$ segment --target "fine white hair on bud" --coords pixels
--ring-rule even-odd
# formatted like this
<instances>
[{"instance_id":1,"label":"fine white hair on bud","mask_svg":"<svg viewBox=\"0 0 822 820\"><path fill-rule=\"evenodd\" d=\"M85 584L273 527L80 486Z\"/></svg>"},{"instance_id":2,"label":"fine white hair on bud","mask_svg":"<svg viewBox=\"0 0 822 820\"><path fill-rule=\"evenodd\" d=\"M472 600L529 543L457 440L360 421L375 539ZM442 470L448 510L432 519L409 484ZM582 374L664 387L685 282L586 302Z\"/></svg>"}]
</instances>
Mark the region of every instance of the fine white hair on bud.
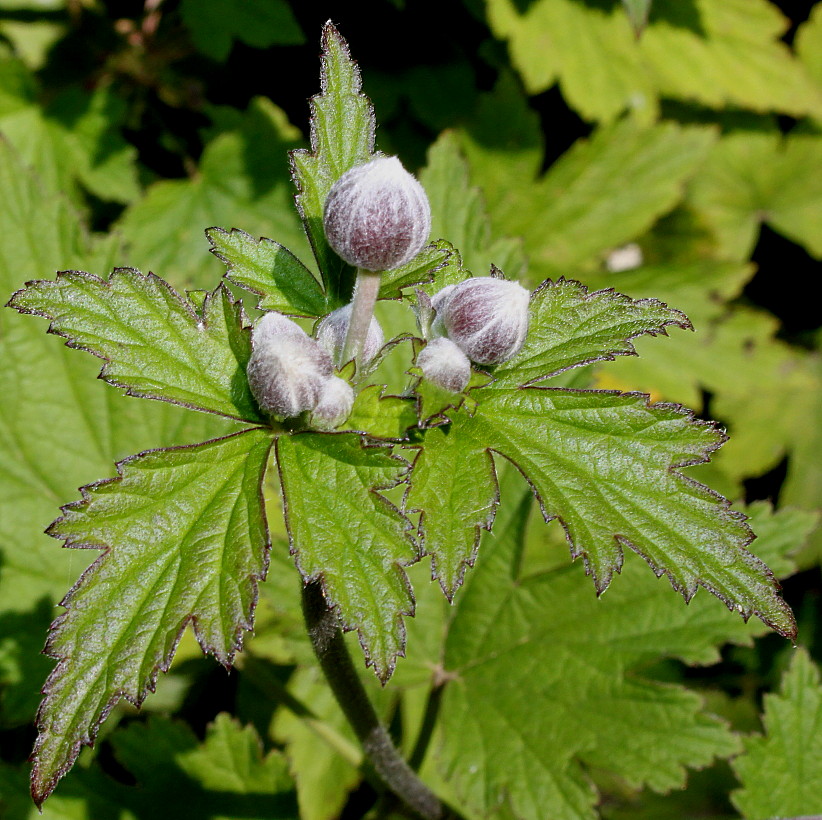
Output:
<instances>
[{"instance_id":1,"label":"fine white hair on bud","mask_svg":"<svg viewBox=\"0 0 822 820\"><path fill-rule=\"evenodd\" d=\"M367 271L385 271L399 267L410 261L427 242L431 228L431 214L428 198L420 183L404 169L397 157L377 157L365 164L352 168L340 177L333 185L324 205L324 226L327 240L336 253L350 264Z\"/></svg>"},{"instance_id":2,"label":"fine white hair on bud","mask_svg":"<svg viewBox=\"0 0 822 820\"><path fill-rule=\"evenodd\" d=\"M336 360L341 354L344 345L352 311L352 304L349 304L332 312L322 319L316 328L315 335L318 344ZM376 318L372 316L365 341L360 354L360 360L362 364L367 364L373 360L384 344L384 335L381 327Z\"/></svg>"},{"instance_id":3,"label":"fine white hair on bud","mask_svg":"<svg viewBox=\"0 0 822 820\"><path fill-rule=\"evenodd\" d=\"M323 383L320 397L309 418L309 422L313 428L325 431L330 431L340 426L350 415L354 401L354 392L350 384L343 379L336 376L331 377Z\"/></svg>"},{"instance_id":4,"label":"fine white hair on bud","mask_svg":"<svg viewBox=\"0 0 822 820\"><path fill-rule=\"evenodd\" d=\"M333 375L333 364L330 356L295 323L279 313L269 311L258 321L252 331L252 352L247 368L247 374L251 391L261 409L268 414L281 419L290 418L314 409L320 400L324 385Z\"/></svg>"},{"instance_id":5,"label":"fine white hair on bud","mask_svg":"<svg viewBox=\"0 0 822 820\"><path fill-rule=\"evenodd\" d=\"M510 360L518 353L524 343L528 328L529 291L515 282L493 277L469 278L456 285L445 288L432 301L437 314L433 327L434 333L446 335L461 348L470 360L479 364L494 365Z\"/></svg>"},{"instance_id":6,"label":"fine white hair on bud","mask_svg":"<svg viewBox=\"0 0 822 820\"><path fill-rule=\"evenodd\" d=\"M429 342L419 353L416 360L416 364L422 371L425 378L440 387L454 393L460 393L465 389L469 382L471 374L471 368L469 360L464 352L452 341L445 337L439 337Z\"/></svg>"}]
</instances>

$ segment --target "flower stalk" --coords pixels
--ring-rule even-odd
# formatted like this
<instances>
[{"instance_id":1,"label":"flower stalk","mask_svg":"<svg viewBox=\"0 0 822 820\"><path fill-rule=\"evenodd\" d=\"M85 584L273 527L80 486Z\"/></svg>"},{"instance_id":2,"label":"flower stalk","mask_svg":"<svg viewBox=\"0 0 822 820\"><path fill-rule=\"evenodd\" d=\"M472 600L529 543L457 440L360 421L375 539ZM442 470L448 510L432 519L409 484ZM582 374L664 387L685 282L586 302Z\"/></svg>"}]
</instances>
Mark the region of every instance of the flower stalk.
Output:
<instances>
[{"instance_id":1,"label":"flower stalk","mask_svg":"<svg viewBox=\"0 0 822 820\"><path fill-rule=\"evenodd\" d=\"M339 363L339 367L354 359L359 369L362 354L369 331L380 286L381 273L367 270L360 268L357 272L357 277L353 297L351 314Z\"/></svg>"}]
</instances>

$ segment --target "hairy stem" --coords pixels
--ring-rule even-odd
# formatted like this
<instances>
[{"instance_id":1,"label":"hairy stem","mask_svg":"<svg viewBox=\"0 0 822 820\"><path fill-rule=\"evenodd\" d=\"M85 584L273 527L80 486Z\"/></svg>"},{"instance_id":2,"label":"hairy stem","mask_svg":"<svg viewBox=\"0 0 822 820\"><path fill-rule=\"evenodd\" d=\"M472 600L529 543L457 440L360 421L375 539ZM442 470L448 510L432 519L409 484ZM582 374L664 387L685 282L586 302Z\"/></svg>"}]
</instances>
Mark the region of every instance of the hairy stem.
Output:
<instances>
[{"instance_id":1,"label":"hairy stem","mask_svg":"<svg viewBox=\"0 0 822 820\"><path fill-rule=\"evenodd\" d=\"M309 635L320 665L339 704L361 743L365 754L383 783L409 807L426 820L444 820L448 816L441 802L421 781L399 753L379 719L358 676L346 646L337 616L327 605L319 582L311 582L303 588L302 598L304 615Z\"/></svg>"},{"instance_id":2,"label":"hairy stem","mask_svg":"<svg viewBox=\"0 0 822 820\"><path fill-rule=\"evenodd\" d=\"M339 364L341 366L354 358L358 365L365 343L379 290L381 278L381 273L358 269L356 282L353 295L352 310Z\"/></svg>"}]
</instances>

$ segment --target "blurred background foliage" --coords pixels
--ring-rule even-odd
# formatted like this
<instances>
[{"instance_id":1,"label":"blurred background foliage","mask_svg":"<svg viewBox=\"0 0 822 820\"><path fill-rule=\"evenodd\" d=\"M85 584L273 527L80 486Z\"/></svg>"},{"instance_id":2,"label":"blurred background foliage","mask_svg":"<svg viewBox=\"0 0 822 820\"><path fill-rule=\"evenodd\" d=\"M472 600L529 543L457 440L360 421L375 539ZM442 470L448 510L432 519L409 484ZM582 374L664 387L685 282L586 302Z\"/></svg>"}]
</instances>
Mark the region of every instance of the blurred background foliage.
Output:
<instances>
[{"instance_id":1,"label":"blurred background foliage","mask_svg":"<svg viewBox=\"0 0 822 820\"><path fill-rule=\"evenodd\" d=\"M330 16L348 40L378 114L377 145L420 173L435 207L435 231L462 249L469 267L481 276L492 262L530 285L561 276L640 297L656 297L688 313L696 332L638 341L639 358L625 357L593 373L599 387L647 391L656 399L683 403L726 426L731 441L694 475L752 511L799 622L799 642L811 654L797 656L774 712L801 701L822 721L818 676L809 657L822 660L822 532L814 517L822 496L822 324L814 284L822 269L822 3L794 0L456 0L450 3L384 0L342 4L268 0L0 0L0 289L3 301L25 281L76 266L102 275L118 264L154 271L181 288L212 288L224 271L202 233L212 224L273 238L307 261L310 253L293 206L286 151L306 144L308 98L318 91L319 29ZM227 675L185 638L175 665L141 713L121 705L44 810L48 819L296 817L311 818L362 817L375 800L357 750L314 666L301 631L294 569L280 539L260 604L257 633L238 669ZM111 474L113 461L147 447L198 441L226 429L223 422L124 397L93 379L99 368L44 334L40 323L0 313L0 818L35 818L25 780L39 690L51 663L38 654L58 601L88 561L38 534L83 483ZM613 818L772 816L755 786L786 752L753 735L734 767L722 760L690 775L686 786L663 795L587 765L600 791L602 816ZM692 687L739 733L762 733L760 713L795 652L780 639L752 627L692 666L671 659L643 669L643 675ZM406 749L419 722L439 610L423 596L396 687L374 693ZM567 560L557 528L535 529L526 536L526 565L535 572ZM822 790L822 748L805 759L808 782ZM787 784L773 813L787 813L796 788ZM427 763L430 778L450 797L449 784Z\"/></svg>"}]
</instances>

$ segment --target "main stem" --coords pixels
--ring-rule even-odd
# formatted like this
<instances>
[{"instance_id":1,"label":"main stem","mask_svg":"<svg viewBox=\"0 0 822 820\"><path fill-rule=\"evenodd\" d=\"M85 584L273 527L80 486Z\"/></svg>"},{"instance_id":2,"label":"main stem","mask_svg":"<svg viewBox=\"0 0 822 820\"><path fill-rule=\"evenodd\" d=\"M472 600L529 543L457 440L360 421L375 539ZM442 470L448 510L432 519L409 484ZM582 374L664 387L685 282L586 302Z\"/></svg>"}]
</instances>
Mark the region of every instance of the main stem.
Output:
<instances>
[{"instance_id":1,"label":"main stem","mask_svg":"<svg viewBox=\"0 0 822 820\"><path fill-rule=\"evenodd\" d=\"M316 656L338 702L363 747L364 753L385 785L408 806L426 820L443 820L448 816L439 799L426 787L402 757L379 720L349 655L336 614L328 607L319 582L311 582L304 586L302 596L303 611L308 631Z\"/></svg>"},{"instance_id":2,"label":"main stem","mask_svg":"<svg viewBox=\"0 0 822 820\"><path fill-rule=\"evenodd\" d=\"M352 359L359 365L360 358L370 326L379 290L381 278L381 273L358 269L352 303L352 309L339 363L340 367Z\"/></svg>"}]
</instances>

